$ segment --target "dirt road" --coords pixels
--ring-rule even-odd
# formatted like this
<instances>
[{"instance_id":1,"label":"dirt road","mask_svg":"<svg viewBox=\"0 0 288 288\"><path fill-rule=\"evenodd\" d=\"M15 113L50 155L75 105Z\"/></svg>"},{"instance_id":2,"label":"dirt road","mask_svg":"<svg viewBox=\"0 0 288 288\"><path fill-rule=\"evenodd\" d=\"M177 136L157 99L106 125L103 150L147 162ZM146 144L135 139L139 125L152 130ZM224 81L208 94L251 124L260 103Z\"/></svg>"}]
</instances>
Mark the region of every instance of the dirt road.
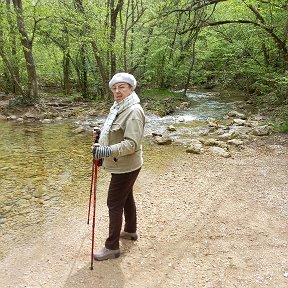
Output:
<instances>
[{"instance_id":1,"label":"dirt road","mask_svg":"<svg viewBox=\"0 0 288 288\"><path fill-rule=\"evenodd\" d=\"M127 240L121 242L121 257L117 259L94 263L94 270L90 271L90 242L91 228L83 224L86 214L86 206L73 209L63 218L44 227L42 237L37 237L25 245L16 245L5 258L0 261L0 287L34 287L63 287L67 288L150 287L160 288L179 287L213 287L217 288L244 287L272 287L283 288L288 286L288 136L272 136L249 144L243 150L234 153L232 158L224 158L213 156L183 154L179 159L170 159L164 169L143 169L137 181L135 192L138 206L139 239L135 243ZM97 203L96 248L101 247L107 235L108 216L105 200L101 199Z\"/></svg>"}]
</instances>

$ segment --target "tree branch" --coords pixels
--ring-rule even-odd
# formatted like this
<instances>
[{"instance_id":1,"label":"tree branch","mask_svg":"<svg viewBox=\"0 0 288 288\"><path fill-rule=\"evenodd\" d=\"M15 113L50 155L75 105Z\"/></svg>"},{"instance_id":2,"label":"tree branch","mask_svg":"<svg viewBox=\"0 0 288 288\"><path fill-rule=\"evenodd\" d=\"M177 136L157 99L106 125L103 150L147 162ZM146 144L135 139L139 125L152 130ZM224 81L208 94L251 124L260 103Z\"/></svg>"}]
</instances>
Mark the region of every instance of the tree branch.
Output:
<instances>
[{"instance_id":1,"label":"tree branch","mask_svg":"<svg viewBox=\"0 0 288 288\"><path fill-rule=\"evenodd\" d=\"M203 27L214 26L218 26L228 24L250 24L260 28L266 31L273 39L282 53L284 57L285 60L288 61L288 50L284 41L283 41L274 33L273 28L267 27L265 24L256 22L249 20L245 20L239 19L241 20L228 20L220 21L209 23L210 22L203 23ZM181 34L180 35L184 34L188 32L192 29L199 29L199 26L190 27L190 28L177 33Z\"/></svg>"}]
</instances>

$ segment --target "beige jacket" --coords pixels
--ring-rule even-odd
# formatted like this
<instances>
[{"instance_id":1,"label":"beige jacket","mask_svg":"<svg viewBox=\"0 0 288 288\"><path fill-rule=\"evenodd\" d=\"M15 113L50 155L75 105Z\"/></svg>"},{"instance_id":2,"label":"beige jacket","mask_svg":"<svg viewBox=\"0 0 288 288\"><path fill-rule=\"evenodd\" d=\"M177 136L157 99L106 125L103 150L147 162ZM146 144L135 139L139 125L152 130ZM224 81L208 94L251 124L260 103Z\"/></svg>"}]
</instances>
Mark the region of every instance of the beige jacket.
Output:
<instances>
[{"instance_id":1,"label":"beige jacket","mask_svg":"<svg viewBox=\"0 0 288 288\"><path fill-rule=\"evenodd\" d=\"M119 114L115 119L110 129L109 136L109 145L112 149L112 156L110 157L104 158L103 165L104 169L112 173L120 174L134 171L138 169L143 165L142 148L142 142L144 134L145 117L144 112L140 104L134 104Z\"/></svg>"}]
</instances>

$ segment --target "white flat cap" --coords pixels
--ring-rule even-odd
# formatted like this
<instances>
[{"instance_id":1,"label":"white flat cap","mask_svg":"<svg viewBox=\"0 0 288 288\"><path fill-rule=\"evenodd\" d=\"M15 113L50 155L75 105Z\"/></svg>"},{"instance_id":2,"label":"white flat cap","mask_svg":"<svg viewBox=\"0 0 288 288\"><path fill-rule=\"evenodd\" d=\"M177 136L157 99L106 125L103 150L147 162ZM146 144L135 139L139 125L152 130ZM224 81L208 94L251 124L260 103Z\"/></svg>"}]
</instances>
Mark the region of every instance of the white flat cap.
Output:
<instances>
[{"instance_id":1,"label":"white flat cap","mask_svg":"<svg viewBox=\"0 0 288 288\"><path fill-rule=\"evenodd\" d=\"M137 83L137 82L134 76L131 74L123 72L115 74L109 82L109 85L110 89L111 89L113 85L117 83L122 82L130 84L133 89L134 90L135 90Z\"/></svg>"}]
</instances>

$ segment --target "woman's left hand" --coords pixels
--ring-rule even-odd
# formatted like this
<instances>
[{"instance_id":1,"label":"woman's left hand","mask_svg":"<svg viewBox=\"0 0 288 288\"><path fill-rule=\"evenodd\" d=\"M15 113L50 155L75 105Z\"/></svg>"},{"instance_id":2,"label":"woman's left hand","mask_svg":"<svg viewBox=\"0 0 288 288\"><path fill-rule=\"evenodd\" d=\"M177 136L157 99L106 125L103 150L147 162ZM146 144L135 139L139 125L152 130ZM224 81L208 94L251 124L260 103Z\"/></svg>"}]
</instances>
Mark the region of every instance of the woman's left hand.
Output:
<instances>
[{"instance_id":1,"label":"woman's left hand","mask_svg":"<svg viewBox=\"0 0 288 288\"><path fill-rule=\"evenodd\" d=\"M101 146L98 144L99 145L94 145L92 151L93 156L94 160L98 160L106 157L110 157L112 153L112 151L111 147L107 146Z\"/></svg>"}]
</instances>

